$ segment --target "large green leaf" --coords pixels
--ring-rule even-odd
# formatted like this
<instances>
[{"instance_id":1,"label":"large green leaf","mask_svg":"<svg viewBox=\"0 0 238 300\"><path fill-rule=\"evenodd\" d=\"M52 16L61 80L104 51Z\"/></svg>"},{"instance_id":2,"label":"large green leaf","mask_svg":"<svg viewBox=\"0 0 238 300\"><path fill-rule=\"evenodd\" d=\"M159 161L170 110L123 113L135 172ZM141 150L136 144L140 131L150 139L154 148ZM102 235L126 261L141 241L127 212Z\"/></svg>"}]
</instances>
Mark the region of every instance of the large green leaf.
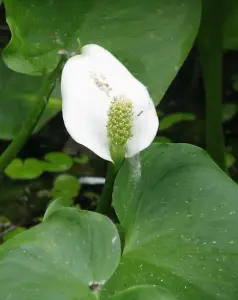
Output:
<instances>
[{"instance_id":1,"label":"large green leaf","mask_svg":"<svg viewBox=\"0 0 238 300\"><path fill-rule=\"evenodd\" d=\"M116 180L114 196L114 207L125 231L125 246L121 263L115 274L109 282L106 288L113 293L134 285L147 284L158 285L167 289L178 299L185 300L199 300L203 299L210 300L220 299L233 300L238 299L238 289L237 285L238 271L238 187L226 174L222 172L204 151L194 146L183 144L155 144L141 154L141 165L133 165L132 161L124 164Z\"/></svg>"},{"instance_id":2,"label":"large green leaf","mask_svg":"<svg viewBox=\"0 0 238 300\"><path fill-rule=\"evenodd\" d=\"M19 129L23 123L29 115L34 107L35 103L35 95L39 89L42 83L42 79L38 77L34 77L21 74L14 72L6 67L0 58L0 139L12 139L14 135L18 133ZM61 102L53 96L50 99L48 104L37 126L35 131L39 130L42 126L58 112L61 110ZM56 90L54 95L60 95Z\"/></svg>"},{"instance_id":3,"label":"large green leaf","mask_svg":"<svg viewBox=\"0 0 238 300\"><path fill-rule=\"evenodd\" d=\"M110 299L112 300L175 300L175 298L167 291L165 289L154 286L137 286L128 289L122 292L117 294Z\"/></svg>"},{"instance_id":4,"label":"large green leaf","mask_svg":"<svg viewBox=\"0 0 238 300\"><path fill-rule=\"evenodd\" d=\"M238 49L238 1L236 0L223 0L224 12L224 18L223 39L223 45L225 49Z\"/></svg>"},{"instance_id":5,"label":"large green leaf","mask_svg":"<svg viewBox=\"0 0 238 300\"><path fill-rule=\"evenodd\" d=\"M155 102L159 102L186 57L196 35L200 20L200 0L148 0L122 0L118 1L110 0L79 0L63 1L59 0L51 1L45 0L41 1L35 0L5 0L7 20L12 32L12 39L4 54L5 60L9 67L17 71L29 74L38 74L45 67L52 70L56 65L59 59L58 51L64 49L71 51L79 51L76 41L79 37L82 44L94 43L104 46L125 63L128 68L148 87Z\"/></svg>"},{"instance_id":6,"label":"large green leaf","mask_svg":"<svg viewBox=\"0 0 238 300\"><path fill-rule=\"evenodd\" d=\"M32 229L24 232L11 239L2 245L0 249L0 299L5 300L37 300L41 299L48 300L82 300L97 299L95 288L96 285L99 289L112 274L117 266L120 258L120 245L118 233L116 228L110 220L104 216L90 212L80 212L73 208L63 208L57 210L47 217L46 221Z\"/></svg>"}]
</instances>

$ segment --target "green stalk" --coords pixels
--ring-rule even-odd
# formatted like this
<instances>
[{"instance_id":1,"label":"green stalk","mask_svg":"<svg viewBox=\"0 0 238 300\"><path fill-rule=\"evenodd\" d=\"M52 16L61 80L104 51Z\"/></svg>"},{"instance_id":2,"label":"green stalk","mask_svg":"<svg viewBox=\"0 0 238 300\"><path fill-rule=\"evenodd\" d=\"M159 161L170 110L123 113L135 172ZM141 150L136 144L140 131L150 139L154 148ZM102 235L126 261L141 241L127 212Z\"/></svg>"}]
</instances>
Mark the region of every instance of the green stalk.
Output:
<instances>
[{"instance_id":1,"label":"green stalk","mask_svg":"<svg viewBox=\"0 0 238 300\"><path fill-rule=\"evenodd\" d=\"M223 170L225 169L224 140L223 130L222 109L222 64L222 35L223 15L222 0L203 0L203 9L202 22L199 37L199 44L200 54L203 71L203 76L206 95L206 147L208 152L214 160Z\"/></svg>"},{"instance_id":2,"label":"green stalk","mask_svg":"<svg viewBox=\"0 0 238 300\"><path fill-rule=\"evenodd\" d=\"M107 215L110 215L110 213L112 209L111 205L112 201L112 195L114 182L116 177L119 170L118 166L110 162L109 161L108 167L105 184L104 187L101 198L98 204L96 211L99 213Z\"/></svg>"},{"instance_id":3,"label":"green stalk","mask_svg":"<svg viewBox=\"0 0 238 300\"><path fill-rule=\"evenodd\" d=\"M45 74L42 85L36 97L36 103L27 120L25 121L20 130L11 143L0 157L0 172L3 172L10 162L14 159L28 139L31 135L48 102L48 100L53 90L58 76L59 76L64 60L64 58L62 57L56 68L49 74Z\"/></svg>"}]
</instances>

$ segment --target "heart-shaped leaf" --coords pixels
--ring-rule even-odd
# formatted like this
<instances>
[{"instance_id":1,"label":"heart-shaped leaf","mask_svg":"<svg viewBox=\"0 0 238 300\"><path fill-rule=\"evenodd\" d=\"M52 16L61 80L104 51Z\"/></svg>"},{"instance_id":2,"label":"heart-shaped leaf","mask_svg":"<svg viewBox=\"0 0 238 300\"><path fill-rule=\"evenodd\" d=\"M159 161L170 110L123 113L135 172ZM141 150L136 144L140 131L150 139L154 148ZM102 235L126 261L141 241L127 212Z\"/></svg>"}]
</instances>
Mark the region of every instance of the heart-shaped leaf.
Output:
<instances>
[{"instance_id":1,"label":"heart-shaped leaf","mask_svg":"<svg viewBox=\"0 0 238 300\"><path fill-rule=\"evenodd\" d=\"M23 160L16 158L9 164L5 171L6 175L7 175L13 179L33 179L39 177L43 172L42 166L40 161L36 159L32 158L26 159L23 163Z\"/></svg>"},{"instance_id":2,"label":"heart-shaped leaf","mask_svg":"<svg viewBox=\"0 0 238 300\"><path fill-rule=\"evenodd\" d=\"M201 11L200 0L171 0L167 1L161 0L124 0L120 1L108 0L80 0L69 1L27 0L22 1L14 0L5 0L7 18L12 34L12 40L4 52L4 59L8 66L14 70L29 74L39 74L45 68L52 70L56 65L59 59L58 51L64 49L78 52L77 38L79 38L82 44L95 43L105 47L120 59L138 79L148 86L155 103L159 102L187 55L196 36L200 21L200 15Z\"/></svg>"},{"instance_id":3,"label":"heart-shaped leaf","mask_svg":"<svg viewBox=\"0 0 238 300\"><path fill-rule=\"evenodd\" d=\"M71 168L73 164L73 160L72 159L68 154L60 152L49 152L51 153L47 153L44 157L46 161L42 161L42 169L43 167L44 171L55 172L60 172L65 171Z\"/></svg>"},{"instance_id":4,"label":"heart-shaped leaf","mask_svg":"<svg viewBox=\"0 0 238 300\"><path fill-rule=\"evenodd\" d=\"M35 105L35 95L39 89L42 83L42 79L38 77L34 77L16 73L6 67L0 58L0 139L12 139L18 132L24 122L31 112ZM61 101L54 97L59 97L59 91L55 90L54 94L52 96L49 101L45 110L36 127L35 132L39 130L42 126L54 116L61 110Z\"/></svg>"},{"instance_id":5,"label":"heart-shaped leaf","mask_svg":"<svg viewBox=\"0 0 238 300\"><path fill-rule=\"evenodd\" d=\"M1 246L0 251L0 299L8 300L40 300L38 299L50 300L54 299L61 300L77 300L82 299L89 300L97 299L97 293L112 274L117 266L120 258L120 245L118 233L116 228L110 220L104 216L91 212L80 212L73 208L62 208L55 211L41 224L9 240Z\"/></svg>"},{"instance_id":6,"label":"heart-shaped leaf","mask_svg":"<svg viewBox=\"0 0 238 300\"><path fill-rule=\"evenodd\" d=\"M184 144L155 144L141 154L141 164L134 165L135 159L124 164L116 180L114 196L114 205L118 216L125 231L125 247L120 266L105 288L109 294L124 290L127 287L144 284L158 285L167 289L175 298L183 300L213 300L217 299L230 300L238 299L237 279L238 275L238 187L210 158L204 151L196 147Z\"/></svg>"}]
</instances>

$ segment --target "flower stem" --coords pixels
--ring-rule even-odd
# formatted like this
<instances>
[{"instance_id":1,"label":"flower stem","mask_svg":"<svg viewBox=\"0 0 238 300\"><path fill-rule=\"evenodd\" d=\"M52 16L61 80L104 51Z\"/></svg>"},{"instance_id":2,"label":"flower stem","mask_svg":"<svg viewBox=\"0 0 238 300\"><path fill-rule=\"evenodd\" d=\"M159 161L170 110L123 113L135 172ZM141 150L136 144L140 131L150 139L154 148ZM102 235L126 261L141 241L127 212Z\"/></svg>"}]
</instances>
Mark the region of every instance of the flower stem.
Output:
<instances>
[{"instance_id":1,"label":"flower stem","mask_svg":"<svg viewBox=\"0 0 238 300\"><path fill-rule=\"evenodd\" d=\"M222 86L222 45L223 31L222 33L223 25L223 15L222 0L203 0L203 10L202 23L199 36L199 45L201 61L203 69L203 75L206 94L206 147L208 152L214 160L223 170L225 169L224 140L222 114L222 95L223 91Z\"/></svg>"},{"instance_id":2,"label":"flower stem","mask_svg":"<svg viewBox=\"0 0 238 300\"><path fill-rule=\"evenodd\" d=\"M0 157L0 172L3 172L8 165L15 157L19 152L32 133L47 104L50 96L54 88L57 79L59 75L64 61L63 55L56 68L52 72L48 74L44 74L43 79L43 83L36 96L36 104L29 116L24 123L18 133L10 144Z\"/></svg>"},{"instance_id":3,"label":"flower stem","mask_svg":"<svg viewBox=\"0 0 238 300\"><path fill-rule=\"evenodd\" d=\"M104 187L101 198L99 202L96 210L97 212L102 214L109 215L111 211L112 207L111 208L112 200L112 195L114 182L117 174L119 170L118 165L112 164L114 163L109 162L108 167L105 184Z\"/></svg>"}]
</instances>

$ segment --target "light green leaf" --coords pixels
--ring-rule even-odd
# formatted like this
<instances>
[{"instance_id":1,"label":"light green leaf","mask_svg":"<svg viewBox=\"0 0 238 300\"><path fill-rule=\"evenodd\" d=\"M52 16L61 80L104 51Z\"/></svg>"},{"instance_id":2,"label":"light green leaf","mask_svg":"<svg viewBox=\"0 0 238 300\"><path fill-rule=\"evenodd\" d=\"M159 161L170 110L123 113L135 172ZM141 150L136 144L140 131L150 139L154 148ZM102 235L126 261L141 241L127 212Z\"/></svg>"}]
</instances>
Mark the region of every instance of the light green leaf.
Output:
<instances>
[{"instance_id":1,"label":"light green leaf","mask_svg":"<svg viewBox=\"0 0 238 300\"><path fill-rule=\"evenodd\" d=\"M45 67L52 70L56 65L59 59L58 51L63 49L78 52L77 38L79 38L82 45L89 43L98 44L106 48L119 58L138 79L148 86L155 103L159 103L166 90L175 76L193 44L199 26L201 10L200 0L172 0L168 1L160 0L123 0L119 1L109 0L101 0L97 1L91 0L55 1L41 0L25 0L20 2L16 0L5 0L7 18L12 34L12 39L4 52L4 59L8 66L14 70L29 74L39 74Z\"/></svg>"},{"instance_id":2,"label":"light green leaf","mask_svg":"<svg viewBox=\"0 0 238 300\"><path fill-rule=\"evenodd\" d=\"M87 155L83 155L79 157L74 157L73 159L75 163L82 164L87 164L89 161L89 157Z\"/></svg>"},{"instance_id":3,"label":"light green leaf","mask_svg":"<svg viewBox=\"0 0 238 300\"><path fill-rule=\"evenodd\" d=\"M24 161L18 158L16 158L9 164L5 171L5 174L13 179L34 179L40 176L43 172L42 166L40 161L36 159L32 158L29 158L25 160Z\"/></svg>"},{"instance_id":4,"label":"light green leaf","mask_svg":"<svg viewBox=\"0 0 238 300\"><path fill-rule=\"evenodd\" d=\"M183 144L154 144L141 154L141 161L140 172L135 172L129 161L125 163L117 176L114 191L114 205L119 219L125 231L125 248L119 268L106 286L109 294L121 291L128 287L144 284L158 285L167 289L178 299L185 300L219 300L234 300L238 298L237 280L238 276L238 217L238 187L211 159L204 151L194 146Z\"/></svg>"},{"instance_id":5,"label":"light green leaf","mask_svg":"<svg viewBox=\"0 0 238 300\"><path fill-rule=\"evenodd\" d=\"M176 113L170 114L164 117L160 122L160 127L159 125L160 130L165 130L174 125L180 122L187 121L193 121L197 118L196 117L194 114L190 113L181 113L180 112Z\"/></svg>"},{"instance_id":6,"label":"light green leaf","mask_svg":"<svg viewBox=\"0 0 238 300\"><path fill-rule=\"evenodd\" d=\"M45 222L9 240L0 247L0 299L23 300L40 300L38 299L50 300L54 299L61 300L76 300L80 299L89 300L98 299L95 291L92 290L93 283L98 284L100 289L112 274L117 266L120 258L120 245L118 233L114 224L107 217L91 212L79 212L73 208L63 208L50 215Z\"/></svg>"},{"instance_id":7,"label":"light green leaf","mask_svg":"<svg viewBox=\"0 0 238 300\"><path fill-rule=\"evenodd\" d=\"M226 49L238 49L238 4L237 0L223 0L224 13L224 17L223 38L223 47Z\"/></svg>"},{"instance_id":8,"label":"light green leaf","mask_svg":"<svg viewBox=\"0 0 238 300\"><path fill-rule=\"evenodd\" d=\"M230 168L235 164L236 160L236 159L232 153L228 152L226 152L225 155L226 167L229 168Z\"/></svg>"},{"instance_id":9,"label":"light green leaf","mask_svg":"<svg viewBox=\"0 0 238 300\"><path fill-rule=\"evenodd\" d=\"M46 161L42 161L42 169L43 167L44 171L53 172L60 172L69 170L72 166L73 165L73 161L71 157L67 154L62 152L50 152L52 153L47 153L44 157Z\"/></svg>"},{"instance_id":10,"label":"light green leaf","mask_svg":"<svg viewBox=\"0 0 238 300\"><path fill-rule=\"evenodd\" d=\"M18 133L19 129L31 112L35 105L35 100L34 95L39 89L41 85L42 79L38 77L34 77L16 73L6 67L0 57L0 139L11 139ZM36 133L41 127L61 110L61 101L60 101L52 96L35 130ZM55 95L59 95L58 91L55 91Z\"/></svg>"},{"instance_id":11,"label":"light green leaf","mask_svg":"<svg viewBox=\"0 0 238 300\"><path fill-rule=\"evenodd\" d=\"M79 192L80 188L80 184L78 179L75 176L67 174L61 174L61 175L57 177L54 183L54 186L51 192L54 199L55 198L59 197L68 198L72 198L77 196Z\"/></svg>"}]
</instances>

